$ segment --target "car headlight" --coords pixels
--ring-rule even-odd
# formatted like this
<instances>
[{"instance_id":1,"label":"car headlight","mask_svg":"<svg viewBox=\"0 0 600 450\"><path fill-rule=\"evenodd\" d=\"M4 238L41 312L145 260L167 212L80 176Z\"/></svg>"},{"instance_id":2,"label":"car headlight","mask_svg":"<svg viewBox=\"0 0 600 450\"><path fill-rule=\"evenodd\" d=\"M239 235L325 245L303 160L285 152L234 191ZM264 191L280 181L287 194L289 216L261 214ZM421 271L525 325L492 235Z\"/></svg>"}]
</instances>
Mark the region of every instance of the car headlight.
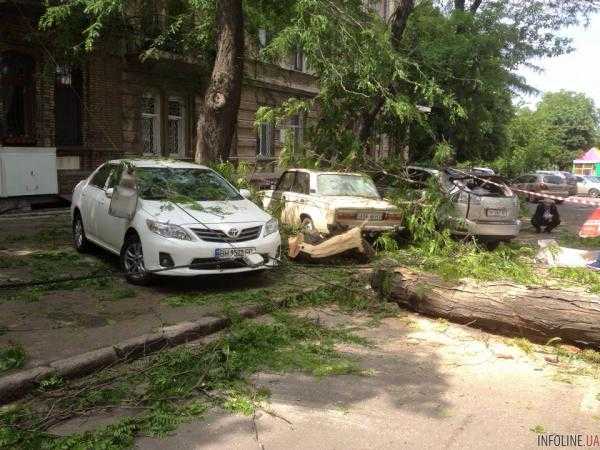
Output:
<instances>
[{"instance_id":1,"label":"car headlight","mask_svg":"<svg viewBox=\"0 0 600 450\"><path fill-rule=\"evenodd\" d=\"M191 240L190 235L182 227L175 225L156 221L148 219L146 221L148 227L150 231L163 237L176 239L183 240Z\"/></svg>"},{"instance_id":2,"label":"car headlight","mask_svg":"<svg viewBox=\"0 0 600 450\"><path fill-rule=\"evenodd\" d=\"M272 217L265 225L265 230L264 235L265 237L269 235L279 231L278 223L277 219L273 218Z\"/></svg>"}]
</instances>

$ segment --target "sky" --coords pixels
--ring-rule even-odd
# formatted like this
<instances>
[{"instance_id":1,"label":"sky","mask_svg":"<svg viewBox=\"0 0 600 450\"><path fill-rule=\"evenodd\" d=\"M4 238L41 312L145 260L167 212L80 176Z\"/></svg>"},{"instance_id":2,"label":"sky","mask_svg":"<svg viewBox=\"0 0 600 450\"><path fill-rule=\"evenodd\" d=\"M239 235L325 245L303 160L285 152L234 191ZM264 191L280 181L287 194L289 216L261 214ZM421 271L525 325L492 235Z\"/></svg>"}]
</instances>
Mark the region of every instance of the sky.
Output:
<instances>
[{"instance_id":1,"label":"sky","mask_svg":"<svg viewBox=\"0 0 600 450\"><path fill-rule=\"evenodd\" d=\"M572 53L554 58L546 58L533 61L537 65L543 68L545 72L537 73L527 68L520 69L519 74L525 76L528 84L543 92L556 91L563 89L581 92L594 99L595 105L600 108L600 13L592 18L588 27L581 26L568 28L560 34L573 38L572 45L575 49ZM533 108L541 98L541 94L537 96L522 96L521 101ZM515 99L517 104L519 99Z\"/></svg>"}]
</instances>

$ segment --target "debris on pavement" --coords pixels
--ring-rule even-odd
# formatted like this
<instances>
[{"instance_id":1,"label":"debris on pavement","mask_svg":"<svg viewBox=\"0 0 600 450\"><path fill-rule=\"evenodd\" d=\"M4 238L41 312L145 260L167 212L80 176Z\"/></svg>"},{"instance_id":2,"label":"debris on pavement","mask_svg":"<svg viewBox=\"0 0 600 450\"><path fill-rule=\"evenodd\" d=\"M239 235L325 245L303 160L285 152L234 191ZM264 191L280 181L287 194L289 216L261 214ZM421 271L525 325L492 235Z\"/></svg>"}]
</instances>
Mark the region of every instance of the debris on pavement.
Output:
<instances>
[{"instance_id":1,"label":"debris on pavement","mask_svg":"<svg viewBox=\"0 0 600 450\"><path fill-rule=\"evenodd\" d=\"M549 239L539 240L538 244L540 248L535 258L536 262L549 267L585 267L589 262L597 259L600 254L600 251L575 249L560 246L556 240Z\"/></svg>"}]
</instances>

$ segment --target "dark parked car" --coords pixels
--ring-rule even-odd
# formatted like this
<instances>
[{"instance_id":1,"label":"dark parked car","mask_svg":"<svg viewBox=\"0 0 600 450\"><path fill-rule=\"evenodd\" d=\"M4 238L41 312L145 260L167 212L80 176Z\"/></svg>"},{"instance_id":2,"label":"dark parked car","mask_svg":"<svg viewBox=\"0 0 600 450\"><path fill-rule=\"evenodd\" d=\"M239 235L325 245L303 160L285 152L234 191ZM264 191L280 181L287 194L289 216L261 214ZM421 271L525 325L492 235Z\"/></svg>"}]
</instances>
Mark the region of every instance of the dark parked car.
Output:
<instances>
[{"instance_id":1,"label":"dark parked car","mask_svg":"<svg viewBox=\"0 0 600 450\"><path fill-rule=\"evenodd\" d=\"M511 187L514 189L520 189L533 192L567 198L571 195L572 188L567 182L565 178L558 175L546 173L531 173L519 177L512 182ZM524 194L517 192L518 194L527 198L531 202L536 202L542 198L534 195ZM562 200L558 200L557 203L562 203Z\"/></svg>"}]
</instances>

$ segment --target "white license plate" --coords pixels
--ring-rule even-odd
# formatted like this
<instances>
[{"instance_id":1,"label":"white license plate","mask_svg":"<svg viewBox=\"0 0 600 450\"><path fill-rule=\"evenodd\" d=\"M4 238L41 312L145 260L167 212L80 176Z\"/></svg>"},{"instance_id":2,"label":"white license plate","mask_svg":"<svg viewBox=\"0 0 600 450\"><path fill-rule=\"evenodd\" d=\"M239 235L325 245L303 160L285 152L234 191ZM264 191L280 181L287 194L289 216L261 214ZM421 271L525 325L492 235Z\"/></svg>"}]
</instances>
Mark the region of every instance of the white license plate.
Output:
<instances>
[{"instance_id":1,"label":"white license plate","mask_svg":"<svg viewBox=\"0 0 600 450\"><path fill-rule=\"evenodd\" d=\"M383 213L357 213L356 215L356 219L358 220L379 221L383 220Z\"/></svg>"},{"instance_id":2,"label":"white license plate","mask_svg":"<svg viewBox=\"0 0 600 450\"><path fill-rule=\"evenodd\" d=\"M506 209L486 209L486 215L489 217L505 217L508 215Z\"/></svg>"},{"instance_id":3,"label":"white license plate","mask_svg":"<svg viewBox=\"0 0 600 450\"><path fill-rule=\"evenodd\" d=\"M255 248L219 248L215 250L215 258L225 259L242 258L249 254L255 253Z\"/></svg>"}]
</instances>

